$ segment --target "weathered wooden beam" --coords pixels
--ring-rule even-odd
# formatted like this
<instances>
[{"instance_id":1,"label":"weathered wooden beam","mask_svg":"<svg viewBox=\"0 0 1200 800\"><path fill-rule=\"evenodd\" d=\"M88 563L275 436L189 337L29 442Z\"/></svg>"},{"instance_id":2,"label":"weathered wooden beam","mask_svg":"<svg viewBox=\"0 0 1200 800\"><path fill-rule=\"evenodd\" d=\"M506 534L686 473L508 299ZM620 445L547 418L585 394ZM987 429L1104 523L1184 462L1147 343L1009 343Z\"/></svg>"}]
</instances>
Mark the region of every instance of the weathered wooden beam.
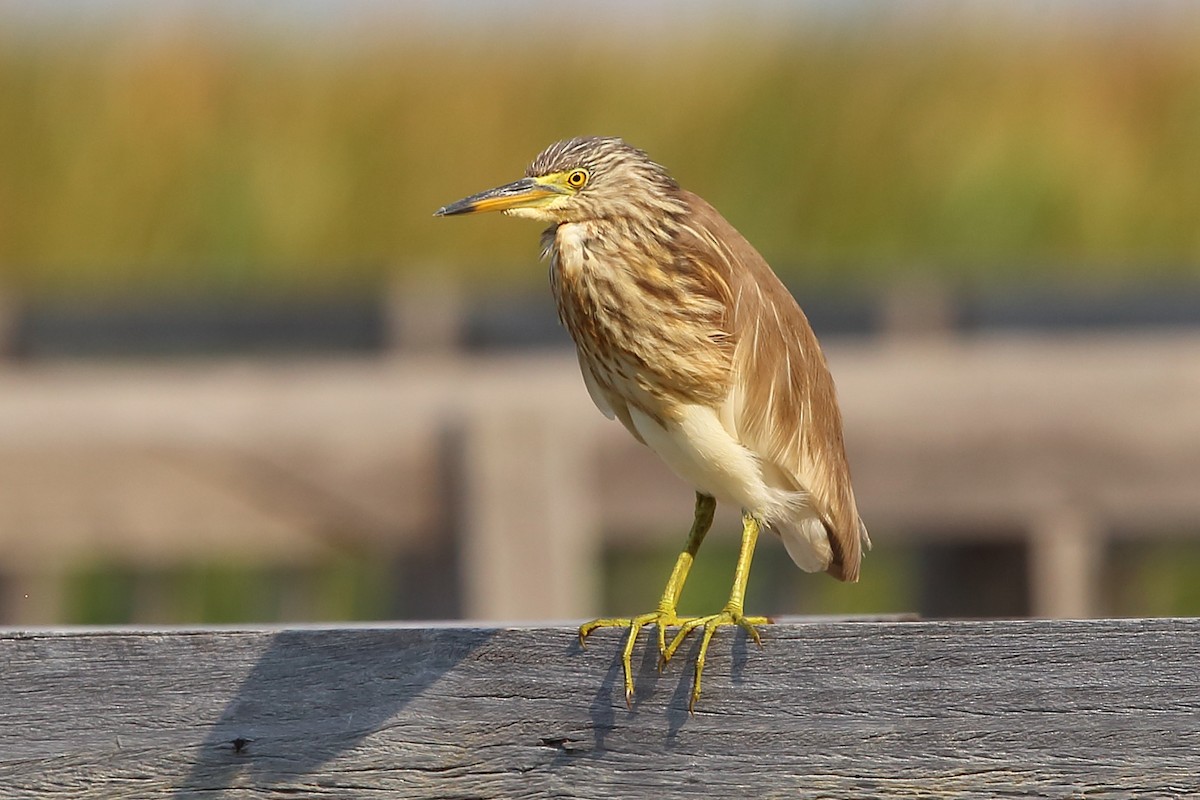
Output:
<instances>
[{"instance_id":1,"label":"weathered wooden beam","mask_svg":"<svg viewBox=\"0 0 1200 800\"><path fill-rule=\"evenodd\" d=\"M721 631L710 650L704 693L695 717L687 714L691 652L658 674L653 649L639 646L635 660L638 690L631 710L622 697L617 631L601 631L582 652L571 628L367 627L188 631L83 630L0 633L0 798L572 798L658 797L917 798L1185 798L1200 793L1200 620L1120 620L1116 621L811 622L768 627L762 652L740 634Z\"/></svg>"}]
</instances>

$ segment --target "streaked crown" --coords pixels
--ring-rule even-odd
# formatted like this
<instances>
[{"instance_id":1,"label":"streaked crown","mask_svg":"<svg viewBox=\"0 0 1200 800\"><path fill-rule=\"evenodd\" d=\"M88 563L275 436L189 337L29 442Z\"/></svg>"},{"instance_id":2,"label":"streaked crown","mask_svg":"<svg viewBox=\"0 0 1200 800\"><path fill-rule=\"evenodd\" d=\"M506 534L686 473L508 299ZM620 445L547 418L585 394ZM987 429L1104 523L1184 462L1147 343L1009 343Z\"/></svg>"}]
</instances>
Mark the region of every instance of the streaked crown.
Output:
<instances>
[{"instance_id":1,"label":"streaked crown","mask_svg":"<svg viewBox=\"0 0 1200 800\"><path fill-rule=\"evenodd\" d=\"M580 221L591 218L631 217L636 219L657 220L661 214L674 215L682 213L686 207L680 195L679 186L663 166L655 162L643 151L616 137L577 137L553 143L536 156L524 173L527 177L538 178L550 175L562 175L575 192L571 202L560 206L560 221Z\"/></svg>"}]
</instances>

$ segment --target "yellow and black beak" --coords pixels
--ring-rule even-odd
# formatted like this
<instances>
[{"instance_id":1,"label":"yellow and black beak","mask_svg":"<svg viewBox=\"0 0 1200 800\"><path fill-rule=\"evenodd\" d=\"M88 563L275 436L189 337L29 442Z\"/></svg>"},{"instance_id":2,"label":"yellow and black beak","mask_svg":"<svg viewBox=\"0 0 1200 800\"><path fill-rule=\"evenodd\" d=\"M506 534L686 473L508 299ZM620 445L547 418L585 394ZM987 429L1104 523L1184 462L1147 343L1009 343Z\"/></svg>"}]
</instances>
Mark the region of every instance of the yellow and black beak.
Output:
<instances>
[{"instance_id":1,"label":"yellow and black beak","mask_svg":"<svg viewBox=\"0 0 1200 800\"><path fill-rule=\"evenodd\" d=\"M535 178L522 178L522 179L470 196L440 208L435 212L435 216L446 216L539 207L567 192L553 184L543 182Z\"/></svg>"}]
</instances>

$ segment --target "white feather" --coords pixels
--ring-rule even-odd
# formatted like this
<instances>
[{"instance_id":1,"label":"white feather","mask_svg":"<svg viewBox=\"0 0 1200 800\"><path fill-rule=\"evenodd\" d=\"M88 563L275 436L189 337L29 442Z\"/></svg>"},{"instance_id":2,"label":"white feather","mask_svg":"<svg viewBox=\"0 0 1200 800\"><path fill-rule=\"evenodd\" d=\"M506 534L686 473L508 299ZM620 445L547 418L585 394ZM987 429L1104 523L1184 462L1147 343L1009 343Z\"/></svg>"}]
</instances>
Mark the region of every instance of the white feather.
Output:
<instances>
[{"instance_id":1,"label":"white feather","mask_svg":"<svg viewBox=\"0 0 1200 800\"><path fill-rule=\"evenodd\" d=\"M584 383L590 397L595 405L605 417L611 420L615 418L615 413L611 403L581 355L579 359L580 369Z\"/></svg>"},{"instance_id":2,"label":"white feather","mask_svg":"<svg viewBox=\"0 0 1200 800\"><path fill-rule=\"evenodd\" d=\"M827 531L819 518L811 514L785 525L781 525L778 530L786 550L798 567L807 572L819 572L827 568L832 561L833 555Z\"/></svg>"},{"instance_id":3,"label":"white feather","mask_svg":"<svg viewBox=\"0 0 1200 800\"><path fill-rule=\"evenodd\" d=\"M749 510L768 526L778 529L790 556L801 569L814 572L825 569L832 559L832 552L824 527L809 507L807 493L781 487L781 481L771 480L774 467L766 464L740 443L722 420L733 413L722 414L712 408L694 404L673 408L673 419L662 425L637 408L629 408L632 422L645 443L681 478L719 501Z\"/></svg>"}]
</instances>

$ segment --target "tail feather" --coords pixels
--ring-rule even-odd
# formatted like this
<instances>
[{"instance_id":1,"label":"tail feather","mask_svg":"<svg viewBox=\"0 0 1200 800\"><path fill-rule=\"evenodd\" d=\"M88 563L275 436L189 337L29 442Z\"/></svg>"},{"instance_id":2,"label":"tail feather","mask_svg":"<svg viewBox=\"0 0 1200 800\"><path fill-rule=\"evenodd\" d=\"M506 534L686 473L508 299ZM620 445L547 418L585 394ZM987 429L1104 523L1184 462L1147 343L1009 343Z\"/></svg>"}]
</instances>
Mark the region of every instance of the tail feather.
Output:
<instances>
[{"instance_id":1,"label":"tail feather","mask_svg":"<svg viewBox=\"0 0 1200 800\"><path fill-rule=\"evenodd\" d=\"M824 571L841 581L854 582L858 580L861 554L872 547L865 525L859 520L859 545L849 554L843 553L837 544L838 539L830 534L826 524L818 516L804 516L795 522L779 525L777 530L788 554L797 566L808 573Z\"/></svg>"},{"instance_id":2,"label":"tail feather","mask_svg":"<svg viewBox=\"0 0 1200 800\"><path fill-rule=\"evenodd\" d=\"M833 559L833 552L825 526L817 516L806 516L793 523L778 526L777 530L788 554L798 567L807 572L819 572L827 569Z\"/></svg>"}]
</instances>

